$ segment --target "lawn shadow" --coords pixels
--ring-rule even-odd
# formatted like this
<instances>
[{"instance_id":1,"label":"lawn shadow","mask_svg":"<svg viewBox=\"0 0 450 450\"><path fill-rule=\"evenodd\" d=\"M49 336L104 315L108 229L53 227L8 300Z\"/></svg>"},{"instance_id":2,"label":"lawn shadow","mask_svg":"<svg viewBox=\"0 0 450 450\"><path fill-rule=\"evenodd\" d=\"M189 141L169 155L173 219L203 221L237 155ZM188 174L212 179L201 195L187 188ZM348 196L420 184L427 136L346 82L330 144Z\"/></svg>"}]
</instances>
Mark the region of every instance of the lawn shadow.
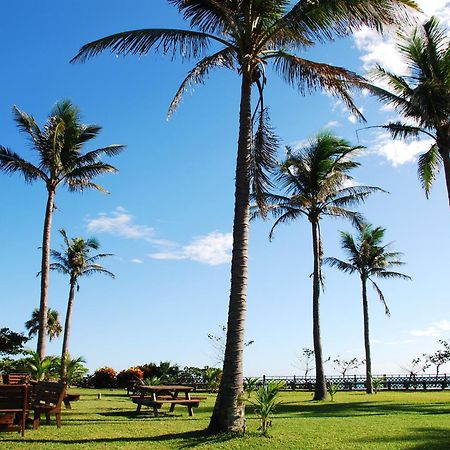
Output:
<instances>
[{"instance_id":1,"label":"lawn shadow","mask_svg":"<svg viewBox=\"0 0 450 450\"><path fill-rule=\"evenodd\" d=\"M317 402L305 404L291 403L286 402L278 405L276 413L277 417L298 418L299 416L306 417L346 417L376 415L387 415L403 413L404 414L414 414L433 415L450 414L450 405L445 403L434 404L390 403L366 402L347 402L343 403L335 402ZM252 412L252 408L249 408L249 412Z\"/></svg>"},{"instance_id":2,"label":"lawn shadow","mask_svg":"<svg viewBox=\"0 0 450 450\"><path fill-rule=\"evenodd\" d=\"M362 444L376 444L381 447L385 444L392 444L398 442L402 448L406 448L410 450L446 450L450 449L450 429L446 428L416 428L410 430L410 434L403 435L394 437L390 436L382 436L371 438L367 438L359 439L355 444L355 448Z\"/></svg>"},{"instance_id":3,"label":"lawn shadow","mask_svg":"<svg viewBox=\"0 0 450 450\"><path fill-rule=\"evenodd\" d=\"M47 444L52 444L56 443L63 444L81 445L86 444L88 449L91 444L100 443L104 444L113 443L133 443L146 442L150 444L152 442L163 442L180 440L182 442L176 443L174 441L172 448L178 448L182 449L193 448L204 444L211 446L218 443L225 442L232 439L240 438L232 434L210 435L206 429L179 433L171 433L163 435L144 437L120 437L104 438L82 439L21 439L17 440L9 439L2 439L0 442L21 443L25 443L34 444L38 443Z\"/></svg>"}]
</instances>

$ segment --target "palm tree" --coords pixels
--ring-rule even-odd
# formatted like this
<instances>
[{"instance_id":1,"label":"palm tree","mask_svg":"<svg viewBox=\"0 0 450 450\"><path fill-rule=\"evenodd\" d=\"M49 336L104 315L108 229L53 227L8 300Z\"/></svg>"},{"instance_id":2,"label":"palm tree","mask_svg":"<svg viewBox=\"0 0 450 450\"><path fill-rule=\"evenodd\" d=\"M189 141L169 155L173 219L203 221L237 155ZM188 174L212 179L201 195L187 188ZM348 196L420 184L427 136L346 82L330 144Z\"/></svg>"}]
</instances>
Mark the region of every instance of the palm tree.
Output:
<instances>
[{"instance_id":1,"label":"palm tree","mask_svg":"<svg viewBox=\"0 0 450 450\"><path fill-rule=\"evenodd\" d=\"M47 332L50 342L55 338L59 337L62 331L62 327L59 320L59 312L48 307L47 316ZM39 309L35 308L32 313L31 319L25 323L25 327L28 331L28 335L30 338L38 334L39 328Z\"/></svg>"},{"instance_id":2,"label":"palm tree","mask_svg":"<svg viewBox=\"0 0 450 450\"><path fill-rule=\"evenodd\" d=\"M390 131L393 138L414 138L424 135L432 139L433 143L428 151L421 155L418 160L418 176L428 198L434 181L442 165L444 169L449 205L450 205L450 50L450 41L445 28L441 26L437 18L432 17L424 24L416 27L411 34L401 34L399 43L397 47L407 64L410 74L405 76L397 75L386 70L379 66L373 72L375 80L380 80L388 84L390 91L373 85L367 87L385 103L394 107L406 119L411 123L396 122L390 123L382 127Z\"/></svg>"},{"instance_id":3,"label":"palm tree","mask_svg":"<svg viewBox=\"0 0 450 450\"><path fill-rule=\"evenodd\" d=\"M259 205L263 208L264 191L270 184L268 173L275 165L274 156L276 141L270 131L263 99L267 64L272 61L275 71L302 94L317 90L325 90L341 98L355 114L361 117L349 94L350 89L362 85L362 79L353 73L342 68L312 61L296 55L293 51L306 49L318 42L330 41L337 37L346 36L365 25L381 30L384 24L398 24L406 20L408 11L417 7L413 0L320 0L312 2L279 0L168 0L189 22L191 29L145 29L122 32L96 40L83 46L72 61L84 61L106 50L116 55L145 55L153 48L171 56L180 55L182 59L200 59L180 86L169 108L169 116L177 107L184 92L193 85L204 81L213 69L223 67L237 72L241 79L239 129L235 182L235 196L230 296L227 329L227 339L222 379L209 427L210 432L234 431L242 433L245 429L245 420L243 396L243 358L248 270L249 208L250 188L256 192ZM253 140L252 90L256 86L259 98L258 105L257 135Z\"/></svg>"},{"instance_id":4,"label":"palm tree","mask_svg":"<svg viewBox=\"0 0 450 450\"><path fill-rule=\"evenodd\" d=\"M386 315L390 316L390 312L385 300L383 293L379 287L373 279L374 276L382 279L391 278L395 278L410 279L410 277L401 273L389 270L395 266L399 266L404 264L400 259L401 253L395 252L391 252L388 245L382 245L385 229L380 227L373 228L371 224L363 224L359 227L357 236L353 237L350 233L341 232L341 245L348 257L348 261L343 261L333 257L324 258L324 262L331 266L349 274L358 273L361 279L363 307L364 333L365 352L366 356L366 393L373 393L371 361L369 330L369 316L366 284L370 281L384 306Z\"/></svg>"},{"instance_id":5,"label":"palm tree","mask_svg":"<svg viewBox=\"0 0 450 450\"><path fill-rule=\"evenodd\" d=\"M321 270L323 251L320 227L320 220L325 216L345 218L355 223L361 222L362 218L360 214L347 208L363 202L371 193L382 190L376 187L352 185L352 178L349 174L350 170L358 167L359 163L353 161L349 158L364 147L359 146L353 147L346 140L336 137L327 131L320 133L307 145L294 154L291 149L287 148L288 158L281 164L277 178L280 189L284 191L286 195L267 194L267 201L271 203L269 207L269 212L276 220L270 232L269 239L273 238L275 228L280 224L290 222L303 217L308 219L311 225L313 252L313 290L312 294L313 312L313 338L316 376L314 400L322 400L326 398L326 387L323 364L320 323L320 290L323 283ZM255 216L261 215L255 210Z\"/></svg>"},{"instance_id":6,"label":"palm tree","mask_svg":"<svg viewBox=\"0 0 450 450\"><path fill-rule=\"evenodd\" d=\"M50 269L70 276L68 304L65 321L61 359L61 380L66 381L70 330L73 305L75 294L75 289L79 290L78 279L83 276L87 276L99 273L115 278L114 274L96 262L101 259L113 255L104 253L91 255L90 252L99 248L99 242L95 239L86 239L79 237L69 239L64 229L59 231L63 238L64 242L63 253L51 249L51 255L54 260L50 265Z\"/></svg>"},{"instance_id":7,"label":"palm tree","mask_svg":"<svg viewBox=\"0 0 450 450\"><path fill-rule=\"evenodd\" d=\"M124 145L112 145L84 153L82 151L84 145L99 134L101 127L97 125L86 125L81 123L79 109L68 100L57 102L44 125L41 129L32 116L15 107L13 109L14 118L21 132L28 134L31 139L31 147L37 154L39 162L35 165L5 147L0 146L0 170L11 174L17 172L22 175L28 184L38 179L45 183L47 191L47 200L42 241L41 282L37 351L43 360L46 349L46 329L48 309L49 260L50 250L51 228L55 195L58 187L63 184L71 191L83 191L89 189L95 189L103 192L107 192L104 188L92 181L98 175L117 172L116 168L101 161L103 155L112 156L116 155L124 149Z\"/></svg>"}]
</instances>

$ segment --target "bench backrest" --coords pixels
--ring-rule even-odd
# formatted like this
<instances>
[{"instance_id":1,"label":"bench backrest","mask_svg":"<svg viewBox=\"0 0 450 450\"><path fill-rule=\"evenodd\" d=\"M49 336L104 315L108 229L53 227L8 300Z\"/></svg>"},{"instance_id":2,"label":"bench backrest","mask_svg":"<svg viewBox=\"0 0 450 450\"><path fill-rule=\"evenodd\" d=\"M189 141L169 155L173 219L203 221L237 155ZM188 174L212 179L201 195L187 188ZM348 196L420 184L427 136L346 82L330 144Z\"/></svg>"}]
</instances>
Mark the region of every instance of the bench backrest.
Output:
<instances>
[{"instance_id":1,"label":"bench backrest","mask_svg":"<svg viewBox=\"0 0 450 450\"><path fill-rule=\"evenodd\" d=\"M34 403L36 404L43 403L53 405L57 407L60 407L64 397L65 393L65 383L54 382L40 381L34 386Z\"/></svg>"},{"instance_id":2,"label":"bench backrest","mask_svg":"<svg viewBox=\"0 0 450 450\"><path fill-rule=\"evenodd\" d=\"M30 374L26 373L10 373L5 375L5 378L6 384L11 384L9 385L16 384L26 384L30 381L31 377Z\"/></svg>"},{"instance_id":3,"label":"bench backrest","mask_svg":"<svg viewBox=\"0 0 450 450\"><path fill-rule=\"evenodd\" d=\"M29 409L29 395L28 397L29 386L16 384L17 385L0 385L0 411L25 411Z\"/></svg>"}]
</instances>

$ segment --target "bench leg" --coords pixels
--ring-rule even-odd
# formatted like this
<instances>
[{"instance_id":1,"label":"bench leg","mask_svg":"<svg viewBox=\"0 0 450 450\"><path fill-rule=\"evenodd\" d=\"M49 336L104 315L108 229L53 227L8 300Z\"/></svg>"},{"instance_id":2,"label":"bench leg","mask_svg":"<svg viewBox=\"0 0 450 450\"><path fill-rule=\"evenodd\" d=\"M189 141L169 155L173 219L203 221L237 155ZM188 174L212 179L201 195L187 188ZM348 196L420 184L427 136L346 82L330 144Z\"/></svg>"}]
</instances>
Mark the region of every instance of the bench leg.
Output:
<instances>
[{"instance_id":1,"label":"bench leg","mask_svg":"<svg viewBox=\"0 0 450 450\"><path fill-rule=\"evenodd\" d=\"M173 413L174 411L175 405L173 402L170 407L169 412Z\"/></svg>"},{"instance_id":2,"label":"bench leg","mask_svg":"<svg viewBox=\"0 0 450 450\"><path fill-rule=\"evenodd\" d=\"M57 428L60 429L62 425L61 422L61 413L56 413Z\"/></svg>"},{"instance_id":3,"label":"bench leg","mask_svg":"<svg viewBox=\"0 0 450 450\"><path fill-rule=\"evenodd\" d=\"M153 405L154 416L157 417L158 417L158 409L156 405L154 407Z\"/></svg>"},{"instance_id":4,"label":"bench leg","mask_svg":"<svg viewBox=\"0 0 450 450\"><path fill-rule=\"evenodd\" d=\"M193 410L192 406L188 405L188 412L190 417L191 417L195 414L193 414Z\"/></svg>"},{"instance_id":5,"label":"bench leg","mask_svg":"<svg viewBox=\"0 0 450 450\"><path fill-rule=\"evenodd\" d=\"M33 428L34 430L39 428L40 424L40 412L37 412L37 410L34 414L33 424Z\"/></svg>"},{"instance_id":6,"label":"bench leg","mask_svg":"<svg viewBox=\"0 0 450 450\"><path fill-rule=\"evenodd\" d=\"M47 412L46 415L46 424L49 425L50 425L51 422L50 413Z\"/></svg>"},{"instance_id":7,"label":"bench leg","mask_svg":"<svg viewBox=\"0 0 450 450\"><path fill-rule=\"evenodd\" d=\"M66 400L64 400L64 404L66 409L71 409L71 406L70 401Z\"/></svg>"},{"instance_id":8,"label":"bench leg","mask_svg":"<svg viewBox=\"0 0 450 450\"><path fill-rule=\"evenodd\" d=\"M139 413L140 413L142 405L141 403L137 403L137 407L136 412Z\"/></svg>"}]
</instances>

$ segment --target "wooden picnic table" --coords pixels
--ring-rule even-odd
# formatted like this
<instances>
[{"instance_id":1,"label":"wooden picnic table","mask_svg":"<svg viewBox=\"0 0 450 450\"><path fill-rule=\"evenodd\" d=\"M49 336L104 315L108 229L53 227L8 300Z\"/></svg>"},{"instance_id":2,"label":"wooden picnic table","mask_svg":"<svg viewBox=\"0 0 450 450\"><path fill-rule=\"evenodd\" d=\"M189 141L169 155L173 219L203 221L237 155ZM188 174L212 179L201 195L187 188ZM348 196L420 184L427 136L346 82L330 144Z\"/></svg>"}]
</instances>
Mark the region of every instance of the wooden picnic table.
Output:
<instances>
[{"instance_id":1,"label":"wooden picnic table","mask_svg":"<svg viewBox=\"0 0 450 450\"><path fill-rule=\"evenodd\" d=\"M158 415L158 409L161 408L164 403L170 404L170 412L174 412L175 405L180 405L188 407L189 416L193 416L193 407L199 407L200 398L191 398L190 394L194 389L193 387L181 385L156 385L152 386L140 385L135 388L141 393L132 397L133 401L137 404L136 412L140 412L142 405L152 407L156 418ZM184 394L184 397L179 398L179 393Z\"/></svg>"}]
</instances>

